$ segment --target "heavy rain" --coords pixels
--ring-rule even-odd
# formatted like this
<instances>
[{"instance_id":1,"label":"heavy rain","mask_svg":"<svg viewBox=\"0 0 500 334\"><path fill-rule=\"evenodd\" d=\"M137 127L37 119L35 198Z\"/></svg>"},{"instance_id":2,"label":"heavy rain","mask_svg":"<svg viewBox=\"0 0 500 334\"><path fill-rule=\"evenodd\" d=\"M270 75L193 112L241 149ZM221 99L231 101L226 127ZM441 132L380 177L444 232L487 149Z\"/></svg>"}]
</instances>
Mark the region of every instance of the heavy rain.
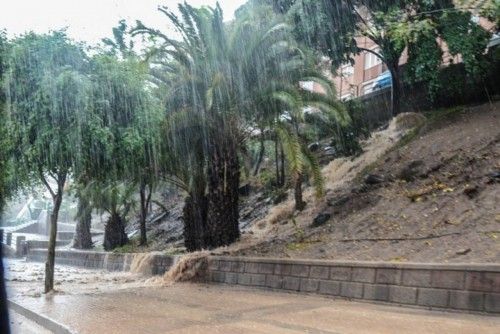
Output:
<instances>
[{"instance_id":1,"label":"heavy rain","mask_svg":"<svg viewBox=\"0 0 500 334\"><path fill-rule=\"evenodd\" d=\"M0 333L497 333L500 326L500 83L500 2L496 0L251 0L226 1L94 0L73 4L63 1L8 1L0 5L0 315Z\"/></svg>"}]
</instances>

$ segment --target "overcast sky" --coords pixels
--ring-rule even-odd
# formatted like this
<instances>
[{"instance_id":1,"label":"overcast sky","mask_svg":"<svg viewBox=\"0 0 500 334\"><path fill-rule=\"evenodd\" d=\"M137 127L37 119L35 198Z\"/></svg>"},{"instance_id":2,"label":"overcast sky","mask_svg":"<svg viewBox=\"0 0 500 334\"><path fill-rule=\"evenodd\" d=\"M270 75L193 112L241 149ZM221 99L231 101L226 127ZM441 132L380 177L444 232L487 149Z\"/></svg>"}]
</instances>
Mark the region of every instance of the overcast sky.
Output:
<instances>
[{"instance_id":1,"label":"overcast sky","mask_svg":"<svg viewBox=\"0 0 500 334\"><path fill-rule=\"evenodd\" d=\"M2 0L0 8L0 29L6 28L10 37L31 30L40 33L67 27L69 36L77 40L95 44L99 42L104 37L110 36L112 27L116 26L121 18L134 23L137 18L147 25L157 28L165 27L167 20L165 16L157 11L158 5L165 5L172 8L176 8L178 3L184 1L174 0ZM218 0L223 9L226 20L233 19L234 11L247 0ZM196 6L207 5L214 6L217 0L187 0L191 5Z\"/></svg>"}]
</instances>

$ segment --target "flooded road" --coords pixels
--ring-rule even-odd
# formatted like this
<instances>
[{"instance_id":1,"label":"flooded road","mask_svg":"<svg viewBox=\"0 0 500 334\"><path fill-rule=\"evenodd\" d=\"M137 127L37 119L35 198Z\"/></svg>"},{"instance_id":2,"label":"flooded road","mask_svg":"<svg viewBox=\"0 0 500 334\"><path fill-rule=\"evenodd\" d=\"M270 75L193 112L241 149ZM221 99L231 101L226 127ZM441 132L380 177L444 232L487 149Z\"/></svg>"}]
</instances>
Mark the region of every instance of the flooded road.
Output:
<instances>
[{"instance_id":1,"label":"flooded road","mask_svg":"<svg viewBox=\"0 0 500 334\"><path fill-rule=\"evenodd\" d=\"M138 287L143 287L148 284L147 282L149 278L141 275L127 272L111 272L103 270L92 270L81 268L60 265L56 265L55 270L55 294L84 294L106 292L114 290ZM16 259L9 259L4 261L8 298L36 297L40 297L43 291L44 275L44 263L32 262Z\"/></svg>"},{"instance_id":2,"label":"flooded road","mask_svg":"<svg viewBox=\"0 0 500 334\"><path fill-rule=\"evenodd\" d=\"M8 282L10 297L35 312L43 314L83 334L110 333L143 333L147 334L164 333L274 333L334 333L338 334L363 333L399 334L404 333L498 333L500 318L496 317L438 312L352 302L305 295L291 294L218 285L207 285L180 283L166 287L157 286L145 277L127 273L111 273L59 266L55 278L60 282L57 293L48 295L37 295L43 284L42 265L17 261L7 261L9 273Z\"/></svg>"}]
</instances>

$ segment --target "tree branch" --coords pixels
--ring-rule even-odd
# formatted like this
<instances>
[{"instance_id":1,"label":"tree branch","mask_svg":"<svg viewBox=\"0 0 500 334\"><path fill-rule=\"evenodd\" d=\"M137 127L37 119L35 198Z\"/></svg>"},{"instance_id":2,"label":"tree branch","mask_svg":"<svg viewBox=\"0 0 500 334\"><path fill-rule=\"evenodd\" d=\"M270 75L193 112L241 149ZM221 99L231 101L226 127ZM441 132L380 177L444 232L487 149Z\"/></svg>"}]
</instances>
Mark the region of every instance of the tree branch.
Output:
<instances>
[{"instance_id":1,"label":"tree branch","mask_svg":"<svg viewBox=\"0 0 500 334\"><path fill-rule=\"evenodd\" d=\"M354 7L353 6L354 10L355 13L366 28L365 31L366 31L366 35L375 42L377 40L375 32L370 26L368 21L359 13L355 6Z\"/></svg>"},{"instance_id":2,"label":"tree branch","mask_svg":"<svg viewBox=\"0 0 500 334\"><path fill-rule=\"evenodd\" d=\"M53 200L55 199L56 195L55 193L49 184L43 172L43 170L41 166L38 166L38 168L39 176L42 182L48 190L51 195Z\"/></svg>"},{"instance_id":3,"label":"tree branch","mask_svg":"<svg viewBox=\"0 0 500 334\"><path fill-rule=\"evenodd\" d=\"M146 212L148 208L150 203L151 203L152 193L153 193L153 189L151 185L149 185L149 191L146 201Z\"/></svg>"},{"instance_id":4,"label":"tree branch","mask_svg":"<svg viewBox=\"0 0 500 334\"><path fill-rule=\"evenodd\" d=\"M366 48L362 47L358 47L358 48L360 51L364 51L370 53L371 53L377 57L382 61L387 64L387 60L382 55L378 53L373 50Z\"/></svg>"},{"instance_id":5,"label":"tree branch","mask_svg":"<svg viewBox=\"0 0 500 334\"><path fill-rule=\"evenodd\" d=\"M156 200L153 200L152 203L153 203L162 209L164 212L169 213L170 211L167 207L160 202Z\"/></svg>"},{"instance_id":6,"label":"tree branch","mask_svg":"<svg viewBox=\"0 0 500 334\"><path fill-rule=\"evenodd\" d=\"M439 235L431 235L423 237L403 238L371 238L349 239L340 239L337 241L342 242L365 242L363 241L370 242L391 241L415 241L422 240L435 239L450 236L457 235L461 235L461 233L455 232L456 233L451 233Z\"/></svg>"}]
</instances>

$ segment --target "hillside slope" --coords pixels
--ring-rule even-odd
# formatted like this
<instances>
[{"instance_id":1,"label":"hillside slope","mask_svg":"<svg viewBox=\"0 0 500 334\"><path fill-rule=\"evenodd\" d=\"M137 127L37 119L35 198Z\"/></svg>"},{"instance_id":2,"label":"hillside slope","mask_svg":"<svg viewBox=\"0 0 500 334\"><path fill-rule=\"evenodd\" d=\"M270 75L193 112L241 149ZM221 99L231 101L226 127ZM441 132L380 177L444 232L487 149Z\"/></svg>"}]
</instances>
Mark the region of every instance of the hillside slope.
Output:
<instances>
[{"instance_id":1,"label":"hillside slope","mask_svg":"<svg viewBox=\"0 0 500 334\"><path fill-rule=\"evenodd\" d=\"M500 103L431 114L425 125L412 132L395 120L386 130L374 134L364 148L365 154L352 160L339 159L332 162L322 170L327 182L327 196L317 202L309 192L307 209L300 213L294 212L292 199L269 210L267 215L249 223L240 242L228 248L220 249L214 252L235 255L326 259L349 259L375 261L454 262L500 262ZM419 120L409 117L411 123L417 124ZM246 203L246 207L254 204Z\"/></svg>"}]
</instances>

